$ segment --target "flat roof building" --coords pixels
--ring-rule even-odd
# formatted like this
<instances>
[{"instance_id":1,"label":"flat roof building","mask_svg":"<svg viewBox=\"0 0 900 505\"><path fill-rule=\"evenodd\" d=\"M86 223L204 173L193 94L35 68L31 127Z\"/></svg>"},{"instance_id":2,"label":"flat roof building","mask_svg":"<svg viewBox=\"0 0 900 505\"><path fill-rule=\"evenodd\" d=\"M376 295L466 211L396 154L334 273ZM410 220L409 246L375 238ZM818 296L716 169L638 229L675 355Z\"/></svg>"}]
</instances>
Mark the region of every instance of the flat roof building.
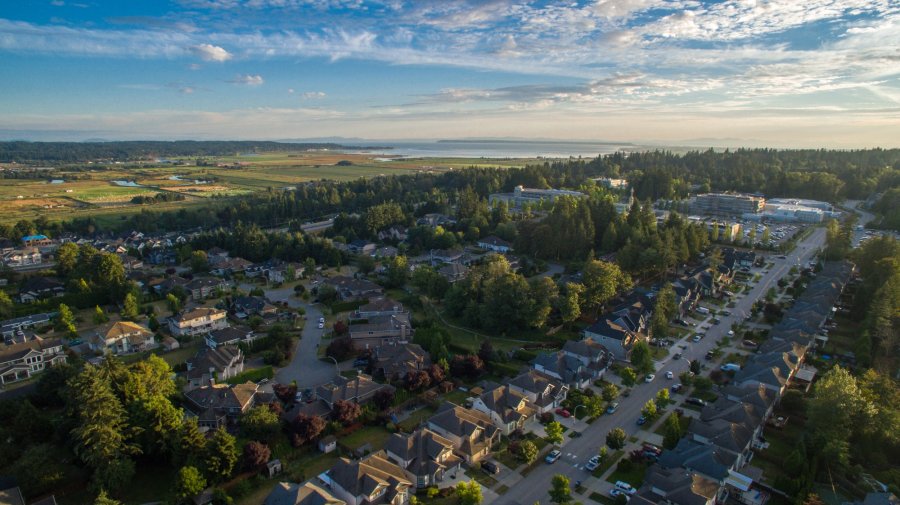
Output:
<instances>
[{"instance_id":1,"label":"flat roof building","mask_svg":"<svg viewBox=\"0 0 900 505\"><path fill-rule=\"evenodd\" d=\"M696 196L691 207L691 212L710 215L734 215L738 216L749 213L755 214L760 212L763 208L765 204L765 198L761 196L737 193L707 193Z\"/></svg>"}]
</instances>

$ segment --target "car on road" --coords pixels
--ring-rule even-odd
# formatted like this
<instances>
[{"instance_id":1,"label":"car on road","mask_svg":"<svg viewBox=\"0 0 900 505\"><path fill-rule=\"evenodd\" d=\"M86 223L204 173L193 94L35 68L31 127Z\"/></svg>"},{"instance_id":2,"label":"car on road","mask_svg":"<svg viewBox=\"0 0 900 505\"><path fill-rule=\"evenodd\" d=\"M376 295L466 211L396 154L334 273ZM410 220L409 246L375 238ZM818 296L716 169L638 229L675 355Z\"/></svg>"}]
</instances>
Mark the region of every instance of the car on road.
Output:
<instances>
[{"instance_id":1,"label":"car on road","mask_svg":"<svg viewBox=\"0 0 900 505\"><path fill-rule=\"evenodd\" d=\"M302 393L299 392L295 394L295 402L299 402L303 401L303 397Z\"/></svg>"},{"instance_id":2,"label":"car on road","mask_svg":"<svg viewBox=\"0 0 900 505\"><path fill-rule=\"evenodd\" d=\"M575 431L574 431L569 435L571 439L572 438L578 438L582 436L581 432Z\"/></svg>"},{"instance_id":3,"label":"car on road","mask_svg":"<svg viewBox=\"0 0 900 505\"><path fill-rule=\"evenodd\" d=\"M644 379L646 383L650 383L651 382L655 379L655 375L653 374L647 374Z\"/></svg>"},{"instance_id":4,"label":"car on road","mask_svg":"<svg viewBox=\"0 0 900 505\"><path fill-rule=\"evenodd\" d=\"M613 402L607 407L606 412L607 414L611 414L615 413L619 405L618 402Z\"/></svg>"},{"instance_id":5,"label":"car on road","mask_svg":"<svg viewBox=\"0 0 900 505\"><path fill-rule=\"evenodd\" d=\"M551 464L552 464L559 460L561 456L561 451L557 449L551 451L545 458L546 463Z\"/></svg>"},{"instance_id":6,"label":"car on road","mask_svg":"<svg viewBox=\"0 0 900 505\"><path fill-rule=\"evenodd\" d=\"M647 418L645 416L641 416L637 419L636 424L639 426L643 425L647 422Z\"/></svg>"},{"instance_id":7,"label":"car on road","mask_svg":"<svg viewBox=\"0 0 900 505\"><path fill-rule=\"evenodd\" d=\"M731 312L727 310L724 310L723 312L722 310L722 314L726 316L730 316L731 314Z\"/></svg>"},{"instance_id":8,"label":"car on road","mask_svg":"<svg viewBox=\"0 0 900 505\"><path fill-rule=\"evenodd\" d=\"M325 319L324 317L320 317L318 321L318 322L323 324L325 323Z\"/></svg>"},{"instance_id":9,"label":"car on road","mask_svg":"<svg viewBox=\"0 0 900 505\"><path fill-rule=\"evenodd\" d=\"M269 379L267 378L263 378L256 383L259 385L263 385L268 383L269 381Z\"/></svg>"},{"instance_id":10,"label":"car on road","mask_svg":"<svg viewBox=\"0 0 900 505\"><path fill-rule=\"evenodd\" d=\"M678 383L671 386L670 389L673 393L676 393L680 391L683 387L684 386L680 383Z\"/></svg>"},{"instance_id":11,"label":"car on road","mask_svg":"<svg viewBox=\"0 0 900 505\"><path fill-rule=\"evenodd\" d=\"M318 329L324 329L324 323L320 322L319 324L318 322Z\"/></svg>"},{"instance_id":12,"label":"car on road","mask_svg":"<svg viewBox=\"0 0 900 505\"><path fill-rule=\"evenodd\" d=\"M688 403L700 406L704 406L707 404L706 403L703 399L695 397L690 397L685 400L686 403Z\"/></svg>"},{"instance_id":13,"label":"car on road","mask_svg":"<svg viewBox=\"0 0 900 505\"><path fill-rule=\"evenodd\" d=\"M727 333L728 336L731 337L735 335L735 332L733 330L729 330Z\"/></svg>"},{"instance_id":14,"label":"car on road","mask_svg":"<svg viewBox=\"0 0 900 505\"><path fill-rule=\"evenodd\" d=\"M564 418L568 418L571 417L571 413L567 410L562 408L557 408L555 411L556 414L559 415Z\"/></svg>"},{"instance_id":15,"label":"car on road","mask_svg":"<svg viewBox=\"0 0 900 505\"><path fill-rule=\"evenodd\" d=\"M713 318L712 321L713 324L716 325L720 324L721 322L721 320L717 318Z\"/></svg>"},{"instance_id":16,"label":"car on road","mask_svg":"<svg viewBox=\"0 0 900 505\"><path fill-rule=\"evenodd\" d=\"M369 360L366 358L359 358L355 359L352 366L355 367L365 367L369 364Z\"/></svg>"},{"instance_id":17,"label":"car on road","mask_svg":"<svg viewBox=\"0 0 900 505\"><path fill-rule=\"evenodd\" d=\"M628 495L633 495L637 490L631 485L623 481L618 481L614 484L615 488L622 490Z\"/></svg>"},{"instance_id":18,"label":"car on road","mask_svg":"<svg viewBox=\"0 0 900 505\"><path fill-rule=\"evenodd\" d=\"M674 373L671 371L667 371L665 374L666 378L670 380L674 378Z\"/></svg>"},{"instance_id":19,"label":"car on road","mask_svg":"<svg viewBox=\"0 0 900 505\"><path fill-rule=\"evenodd\" d=\"M741 343L746 347L755 348L759 345L757 343L751 340L745 340Z\"/></svg>"},{"instance_id":20,"label":"car on road","mask_svg":"<svg viewBox=\"0 0 900 505\"><path fill-rule=\"evenodd\" d=\"M682 358L683 356L684 355L680 352L678 352L673 355L673 359L678 360Z\"/></svg>"},{"instance_id":21,"label":"car on road","mask_svg":"<svg viewBox=\"0 0 900 505\"><path fill-rule=\"evenodd\" d=\"M625 496L626 500L630 499L630 496L624 491L618 488L612 488L609 493L612 498L616 498L620 496Z\"/></svg>"},{"instance_id":22,"label":"car on road","mask_svg":"<svg viewBox=\"0 0 900 505\"><path fill-rule=\"evenodd\" d=\"M486 472L490 474L498 474L500 471L500 467L496 463L489 461L483 461L481 464L481 468Z\"/></svg>"},{"instance_id":23,"label":"car on road","mask_svg":"<svg viewBox=\"0 0 900 505\"><path fill-rule=\"evenodd\" d=\"M712 350L711 350L706 353L705 358L707 360L711 360L714 358L715 352Z\"/></svg>"},{"instance_id":24,"label":"car on road","mask_svg":"<svg viewBox=\"0 0 900 505\"><path fill-rule=\"evenodd\" d=\"M598 456L593 456L584 467L587 471L591 472L600 466L600 457Z\"/></svg>"},{"instance_id":25,"label":"car on road","mask_svg":"<svg viewBox=\"0 0 900 505\"><path fill-rule=\"evenodd\" d=\"M701 334L697 334L693 336L692 341L695 343L697 343L701 341L702 340L702 336Z\"/></svg>"},{"instance_id":26,"label":"car on road","mask_svg":"<svg viewBox=\"0 0 900 505\"><path fill-rule=\"evenodd\" d=\"M734 363L727 363L720 366L720 370L722 371L729 372L735 372L739 371L742 367L738 364Z\"/></svg>"}]
</instances>

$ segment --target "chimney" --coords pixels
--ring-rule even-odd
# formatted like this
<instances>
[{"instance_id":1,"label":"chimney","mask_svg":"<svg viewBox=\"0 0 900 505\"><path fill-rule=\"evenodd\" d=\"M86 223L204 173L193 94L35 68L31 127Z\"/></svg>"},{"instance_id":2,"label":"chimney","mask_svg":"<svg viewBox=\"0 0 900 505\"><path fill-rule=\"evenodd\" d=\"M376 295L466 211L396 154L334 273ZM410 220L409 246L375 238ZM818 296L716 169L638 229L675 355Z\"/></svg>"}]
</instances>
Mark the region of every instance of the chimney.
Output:
<instances>
[{"instance_id":1,"label":"chimney","mask_svg":"<svg viewBox=\"0 0 900 505\"><path fill-rule=\"evenodd\" d=\"M213 367L209 367L209 380L210 386L214 386L216 383L215 372L215 368Z\"/></svg>"}]
</instances>

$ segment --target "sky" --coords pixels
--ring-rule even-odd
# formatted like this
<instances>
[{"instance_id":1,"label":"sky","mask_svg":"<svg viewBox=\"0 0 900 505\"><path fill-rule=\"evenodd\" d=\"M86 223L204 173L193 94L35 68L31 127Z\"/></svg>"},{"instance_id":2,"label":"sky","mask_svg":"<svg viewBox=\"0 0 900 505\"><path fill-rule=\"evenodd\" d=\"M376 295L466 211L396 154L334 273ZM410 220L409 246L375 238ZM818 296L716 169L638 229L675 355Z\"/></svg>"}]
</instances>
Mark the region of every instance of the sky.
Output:
<instances>
[{"instance_id":1,"label":"sky","mask_svg":"<svg viewBox=\"0 0 900 505\"><path fill-rule=\"evenodd\" d=\"M523 138L635 142L644 144L797 147L900 147L900 0L288 0L0 0L0 138L48 140L123 139L299 139L337 137L375 139Z\"/></svg>"}]
</instances>

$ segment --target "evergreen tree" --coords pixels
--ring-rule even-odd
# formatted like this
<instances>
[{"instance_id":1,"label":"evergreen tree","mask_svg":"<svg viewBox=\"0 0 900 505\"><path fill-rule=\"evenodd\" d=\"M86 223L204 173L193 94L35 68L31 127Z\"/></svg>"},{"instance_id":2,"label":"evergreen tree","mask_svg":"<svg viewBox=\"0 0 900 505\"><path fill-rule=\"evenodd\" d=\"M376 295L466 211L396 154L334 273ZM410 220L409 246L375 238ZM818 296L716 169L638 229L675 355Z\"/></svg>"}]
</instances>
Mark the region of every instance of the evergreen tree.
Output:
<instances>
[{"instance_id":1,"label":"evergreen tree","mask_svg":"<svg viewBox=\"0 0 900 505\"><path fill-rule=\"evenodd\" d=\"M205 462L207 474L212 481L217 482L228 478L231 474L239 457L235 438L222 428L218 428L214 433L212 437L207 441Z\"/></svg>"},{"instance_id":2,"label":"evergreen tree","mask_svg":"<svg viewBox=\"0 0 900 505\"><path fill-rule=\"evenodd\" d=\"M122 319L130 321L136 321L140 314L137 298L133 293L127 293L124 299L121 315Z\"/></svg>"}]
</instances>

